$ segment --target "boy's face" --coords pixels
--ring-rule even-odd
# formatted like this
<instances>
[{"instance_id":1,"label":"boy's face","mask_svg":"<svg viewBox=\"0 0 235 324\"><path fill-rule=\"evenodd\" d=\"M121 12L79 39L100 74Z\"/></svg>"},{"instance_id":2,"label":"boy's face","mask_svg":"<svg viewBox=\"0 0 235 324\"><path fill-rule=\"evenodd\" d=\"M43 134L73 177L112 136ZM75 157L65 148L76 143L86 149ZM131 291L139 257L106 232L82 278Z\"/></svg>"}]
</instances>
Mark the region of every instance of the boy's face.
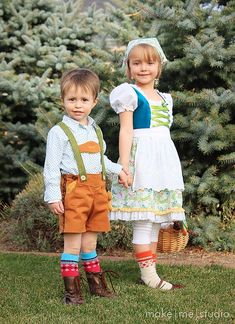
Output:
<instances>
[{"instance_id":1,"label":"boy's face","mask_svg":"<svg viewBox=\"0 0 235 324\"><path fill-rule=\"evenodd\" d=\"M66 111L68 116L73 119L79 122L80 124L87 125L88 121L87 118L89 115L92 109L97 103L97 99L94 99L93 93L90 91L85 91L80 87L78 87L72 86L66 93L63 99L63 102L65 110Z\"/></svg>"}]
</instances>

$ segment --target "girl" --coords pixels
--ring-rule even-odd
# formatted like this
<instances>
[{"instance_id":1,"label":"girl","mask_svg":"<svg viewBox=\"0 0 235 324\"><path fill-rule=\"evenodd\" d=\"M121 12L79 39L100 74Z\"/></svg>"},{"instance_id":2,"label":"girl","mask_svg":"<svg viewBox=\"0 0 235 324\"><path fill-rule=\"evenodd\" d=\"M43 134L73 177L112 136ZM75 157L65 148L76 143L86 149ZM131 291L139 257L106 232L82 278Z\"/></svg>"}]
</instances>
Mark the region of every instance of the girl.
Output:
<instances>
[{"instance_id":1,"label":"girl","mask_svg":"<svg viewBox=\"0 0 235 324\"><path fill-rule=\"evenodd\" d=\"M165 290L183 287L161 280L156 271L155 265L156 261L156 250L159 231L162 223L185 220L184 210L182 206L182 192L184 188L181 167L178 155L170 136L169 130L173 120L172 111L172 98L170 94L162 93L154 88L155 83L160 77L163 65L167 60L157 38L135 39L129 43L125 53L123 64L126 68L127 77L135 82L134 84L124 83L115 88L110 95L110 103L115 112L119 114L120 122L119 145L119 162L130 175L128 181L131 186L127 188L122 187L116 178L113 183L112 188L113 201L112 205L111 220L133 221L133 240L135 256L140 268L142 282L150 287Z\"/></svg>"}]
</instances>

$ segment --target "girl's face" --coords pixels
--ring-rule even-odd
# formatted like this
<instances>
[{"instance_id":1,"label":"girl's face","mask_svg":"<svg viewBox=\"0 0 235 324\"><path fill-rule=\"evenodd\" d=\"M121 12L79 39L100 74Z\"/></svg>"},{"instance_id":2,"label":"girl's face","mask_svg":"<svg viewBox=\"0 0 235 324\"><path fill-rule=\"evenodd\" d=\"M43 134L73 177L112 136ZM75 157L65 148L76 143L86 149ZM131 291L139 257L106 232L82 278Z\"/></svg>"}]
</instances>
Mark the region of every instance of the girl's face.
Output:
<instances>
[{"instance_id":1,"label":"girl's face","mask_svg":"<svg viewBox=\"0 0 235 324\"><path fill-rule=\"evenodd\" d=\"M135 84L140 87L142 86L151 85L151 87L154 83L154 80L158 77L160 70L160 66L159 62L156 57L154 57L145 52L144 49L139 46L136 46L131 50L128 61L129 61L129 67L130 77L135 80Z\"/></svg>"}]
</instances>

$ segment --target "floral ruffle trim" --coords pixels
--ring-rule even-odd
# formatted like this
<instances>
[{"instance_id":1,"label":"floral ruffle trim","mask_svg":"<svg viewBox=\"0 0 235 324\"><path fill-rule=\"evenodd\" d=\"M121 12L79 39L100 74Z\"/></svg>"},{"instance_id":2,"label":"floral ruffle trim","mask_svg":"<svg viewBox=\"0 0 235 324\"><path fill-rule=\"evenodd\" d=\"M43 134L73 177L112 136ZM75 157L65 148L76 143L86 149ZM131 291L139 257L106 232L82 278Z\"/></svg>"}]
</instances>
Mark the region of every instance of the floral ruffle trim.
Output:
<instances>
[{"instance_id":1,"label":"floral ruffle trim","mask_svg":"<svg viewBox=\"0 0 235 324\"><path fill-rule=\"evenodd\" d=\"M111 211L114 212L118 211L123 212L151 212L155 214L156 215L166 215L170 213L180 213L185 211L184 209L179 207L180 208L172 208L161 211L157 211L151 208L117 208L112 207Z\"/></svg>"}]
</instances>

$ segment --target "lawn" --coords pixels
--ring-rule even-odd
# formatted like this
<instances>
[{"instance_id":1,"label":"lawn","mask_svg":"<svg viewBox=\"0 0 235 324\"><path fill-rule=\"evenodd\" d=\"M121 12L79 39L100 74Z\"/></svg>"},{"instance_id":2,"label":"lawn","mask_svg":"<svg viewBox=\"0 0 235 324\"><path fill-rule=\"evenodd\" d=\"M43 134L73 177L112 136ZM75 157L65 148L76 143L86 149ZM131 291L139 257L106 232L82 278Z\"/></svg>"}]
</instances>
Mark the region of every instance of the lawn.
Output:
<instances>
[{"instance_id":1,"label":"lawn","mask_svg":"<svg viewBox=\"0 0 235 324\"><path fill-rule=\"evenodd\" d=\"M234 289L235 277L235 270L213 265L202 268L191 266L173 266L159 265L158 270L162 277L166 278L170 281L187 285L184 289L167 292L160 291L136 284L139 274L137 266L133 260L123 261L106 261L102 263L104 269L110 269L119 273L120 277L113 280L118 297L114 299L96 298L89 295L86 284L83 285L86 304L79 306L67 306L62 304L63 286L59 271L59 257L40 256L12 253L0 253L0 324L52 323L61 324L86 323L90 324L97 323L137 323L159 323L163 322L176 323L193 323L198 321L206 323L234 323L235 293Z\"/></svg>"}]
</instances>

